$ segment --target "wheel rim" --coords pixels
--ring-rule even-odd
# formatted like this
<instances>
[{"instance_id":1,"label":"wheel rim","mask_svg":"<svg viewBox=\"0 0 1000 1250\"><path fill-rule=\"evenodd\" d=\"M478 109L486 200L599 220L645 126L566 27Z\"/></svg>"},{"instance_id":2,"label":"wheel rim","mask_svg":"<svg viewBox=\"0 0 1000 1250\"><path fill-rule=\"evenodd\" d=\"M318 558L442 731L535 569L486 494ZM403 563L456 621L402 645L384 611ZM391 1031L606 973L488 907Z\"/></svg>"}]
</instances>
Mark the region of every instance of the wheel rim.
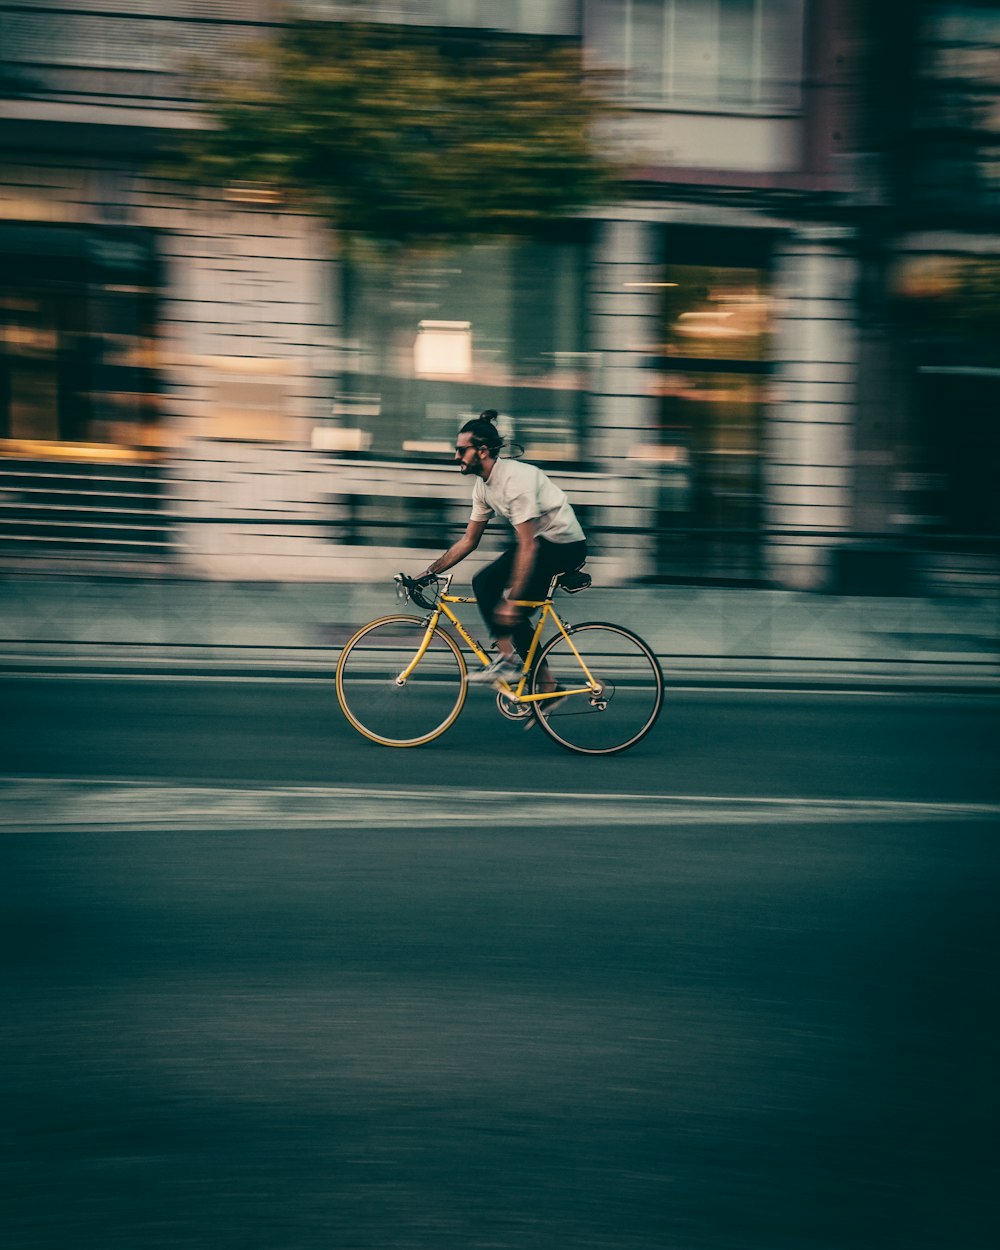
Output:
<instances>
[{"instance_id":1,"label":"wheel rim","mask_svg":"<svg viewBox=\"0 0 1000 1250\"><path fill-rule=\"evenodd\" d=\"M537 704L539 721L546 733L567 749L586 754L612 754L635 745L649 732L659 715L663 697L663 680L657 661L645 643L627 630L603 624L586 624L570 630L570 639L599 687L591 694L571 694L548 709L544 702ZM568 641L560 635L547 644L536 668L532 692L541 693L541 671L543 661L559 686L572 691L586 685L586 678Z\"/></svg>"},{"instance_id":2,"label":"wheel rim","mask_svg":"<svg viewBox=\"0 0 1000 1250\"><path fill-rule=\"evenodd\" d=\"M455 641L437 629L420 663L401 686L397 680L422 643L426 627L421 619L408 617L384 618L364 628L345 646L338 665L336 683L338 699L347 719L363 736L386 746L417 746L436 738L454 722L466 699L465 665Z\"/></svg>"}]
</instances>

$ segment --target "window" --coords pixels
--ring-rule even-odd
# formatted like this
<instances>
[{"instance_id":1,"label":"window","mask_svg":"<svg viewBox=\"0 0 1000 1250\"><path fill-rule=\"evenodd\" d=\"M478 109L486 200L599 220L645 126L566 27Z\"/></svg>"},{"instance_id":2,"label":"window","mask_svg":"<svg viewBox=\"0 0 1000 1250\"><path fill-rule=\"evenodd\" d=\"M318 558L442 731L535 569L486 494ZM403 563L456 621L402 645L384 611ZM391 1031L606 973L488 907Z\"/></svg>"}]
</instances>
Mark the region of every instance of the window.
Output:
<instances>
[{"instance_id":1,"label":"window","mask_svg":"<svg viewBox=\"0 0 1000 1250\"><path fill-rule=\"evenodd\" d=\"M576 33L576 0L491 0L488 4L478 0L297 0L295 11L316 20L354 20L432 26L443 26L501 30L540 35L567 36Z\"/></svg>"},{"instance_id":2,"label":"window","mask_svg":"<svg viewBox=\"0 0 1000 1250\"><path fill-rule=\"evenodd\" d=\"M763 517L763 423L768 391L771 320L769 242L765 232L672 226L661 233L662 264L649 286L657 288L660 304L659 335L645 345L649 367L649 393L657 399L656 419L631 452L655 477L657 492L656 577L668 580L730 580L743 583L756 581L761 574L761 528Z\"/></svg>"},{"instance_id":3,"label":"window","mask_svg":"<svg viewBox=\"0 0 1000 1250\"><path fill-rule=\"evenodd\" d=\"M914 471L897 478L909 520L937 532L990 537L993 552L1000 532L1000 368L1000 258L926 253L901 260L895 280L901 329L909 340L910 356L917 370L913 388L916 416L910 453ZM983 552L981 544L969 550Z\"/></svg>"},{"instance_id":4,"label":"window","mask_svg":"<svg viewBox=\"0 0 1000 1250\"><path fill-rule=\"evenodd\" d=\"M1000 203L1000 11L968 4L930 4L921 15L918 30L919 71L916 98L912 197L922 206L956 212L967 218L986 213L993 222Z\"/></svg>"},{"instance_id":5,"label":"window","mask_svg":"<svg viewBox=\"0 0 1000 1250\"><path fill-rule=\"evenodd\" d=\"M683 479L675 470L685 466L686 492L670 491L668 509L684 514L673 519L700 526L751 528L758 522L760 498L760 435L766 365L766 347L770 319L765 274L759 269L672 263L663 268L663 341L659 348L659 371L656 387L661 397L659 452L671 472L672 486Z\"/></svg>"},{"instance_id":6,"label":"window","mask_svg":"<svg viewBox=\"0 0 1000 1250\"><path fill-rule=\"evenodd\" d=\"M462 421L490 406L502 413L504 434L525 446L534 460L567 463L583 458L581 427L590 364L584 341L584 286L587 228L563 225L560 240L483 243L444 254L415 256L392 266L346 265L343 318L346 334L345 364L334 408L337 442L344 447L351 439L377 457L452 459L455 434Z\"/></svg>"},{"instance_id":7,"label":"window","mask_svg":"<svg viewBox=\"0 0 1000 1250\"><path fill-rule=\"evenodd\" d=\"M586 43L594 59L620 71L621 94L628 103L682 109L765 113L797 110L802 66L803 0L589 0L586 11Z\"/></svg>"},{"instance_id":8,"label":"window","mask_svg":"<svg viewBox=\"0 0 1000 1250\"><path fill-rule=\"evenodd\" d=\"M250 29L248 13L228 21L205 12L202 6L198 20L159 20L143 13L101 13L84 10L72 11L47 6L31 11L0 13L0 46L8 62L34 68L63 67L166 73L176 72L190 58L233 58L233 39L245 38Z\"/></svg>"},{"instance_id":9,"label":"window","mask_svg":"<svg viewBox=\"0 0 1000 1250\"><path fill-rule=\"evenodd\" d=\"M146 236L9 222L0 227L0 440L149 447L159 443L155 336L157 271L150 241Z\"/></svg>"}]
</instances>

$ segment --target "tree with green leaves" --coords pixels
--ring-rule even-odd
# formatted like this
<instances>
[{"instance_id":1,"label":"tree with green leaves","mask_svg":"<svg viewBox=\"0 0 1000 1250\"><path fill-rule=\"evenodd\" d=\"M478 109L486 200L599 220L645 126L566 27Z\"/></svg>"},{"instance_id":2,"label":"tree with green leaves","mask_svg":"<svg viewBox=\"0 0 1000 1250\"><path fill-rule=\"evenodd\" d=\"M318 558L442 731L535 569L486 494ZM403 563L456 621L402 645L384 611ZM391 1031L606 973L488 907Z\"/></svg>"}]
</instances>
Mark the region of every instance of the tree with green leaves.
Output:
<instances>
[{"instance_id":1,"label":"tree with green leaves","mask_svg":"<svg viewBox=\"0 0 1000 1250\"><path fill-rule=\"evenodd\" d=\"M584 66L577 46L489 32L470 34L366 23L293 21L252 52L242 71L204 85L209 126L185 147L181 168L186 176L211 184L256 183L304 200L339 230L382 242L412 244L424 240L530 231L609 198L617 172L597 146L596 125L613 110Z\"/></svg>"}]
</instances>

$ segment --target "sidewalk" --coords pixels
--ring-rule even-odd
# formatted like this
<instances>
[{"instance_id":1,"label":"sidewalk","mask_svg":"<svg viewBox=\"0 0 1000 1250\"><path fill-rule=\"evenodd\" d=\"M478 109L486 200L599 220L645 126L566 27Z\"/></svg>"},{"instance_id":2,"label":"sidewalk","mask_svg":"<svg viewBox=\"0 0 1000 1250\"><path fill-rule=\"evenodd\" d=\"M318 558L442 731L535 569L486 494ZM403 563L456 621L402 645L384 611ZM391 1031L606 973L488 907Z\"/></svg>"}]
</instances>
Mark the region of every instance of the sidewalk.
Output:
<instances>
[{"instance_id":1,"label":"sidewalk","mask_svg":"<svg viewBox=\"0 0 1000 1250\"><path fill-rule=\"evenodd\" d=\"M634 629L651 644L674 682L909 687L1000 691L1000 600L993 598L926 599L843 597L774 590L676 587L641 587L614 591L595 587L576 596L559 595L557 605L568 621L611 620ZM328 677L344 641L367 619L410 608L397 603L392 585L329 583L240 583L183 579L46 576L9 576L0 580L0 670L294 673ZM465 615L477 637L484 634L472 605Z\"/></svg>"}]
</instances>

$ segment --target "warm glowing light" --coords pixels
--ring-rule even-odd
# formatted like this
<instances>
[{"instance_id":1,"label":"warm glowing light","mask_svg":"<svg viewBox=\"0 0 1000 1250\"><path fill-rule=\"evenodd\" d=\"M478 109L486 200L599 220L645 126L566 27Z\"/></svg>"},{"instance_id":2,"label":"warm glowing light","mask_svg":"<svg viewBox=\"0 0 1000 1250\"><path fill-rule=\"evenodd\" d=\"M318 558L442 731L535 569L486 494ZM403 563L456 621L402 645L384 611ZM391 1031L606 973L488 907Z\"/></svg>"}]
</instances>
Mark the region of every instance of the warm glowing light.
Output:
<instances>
[{"instance_id":1,"label":"warm glowing light","mask_svg":"<svg viewBox=\"0 0 1000 1250\"><path fill-rule=\"evenodd\" d=\"M417 376L468 376L472 367L472 342L471 323L464 321L434 321L426 320L420 322L414 346L414 368Z\"/></svg>"},{"instance_id":2,"label":"warm glowing light","mask_svg":"<svg viewBox=\"0 0 1000 1250\"><path fill-rule=\"evenodd\" d=\"M282 198L280 191L274 187L259 183L245 182L233 182L225 187L223 193L226 200L236 203L266 205L276 205L280 203Z\"/></svg>"}]
</instances>

